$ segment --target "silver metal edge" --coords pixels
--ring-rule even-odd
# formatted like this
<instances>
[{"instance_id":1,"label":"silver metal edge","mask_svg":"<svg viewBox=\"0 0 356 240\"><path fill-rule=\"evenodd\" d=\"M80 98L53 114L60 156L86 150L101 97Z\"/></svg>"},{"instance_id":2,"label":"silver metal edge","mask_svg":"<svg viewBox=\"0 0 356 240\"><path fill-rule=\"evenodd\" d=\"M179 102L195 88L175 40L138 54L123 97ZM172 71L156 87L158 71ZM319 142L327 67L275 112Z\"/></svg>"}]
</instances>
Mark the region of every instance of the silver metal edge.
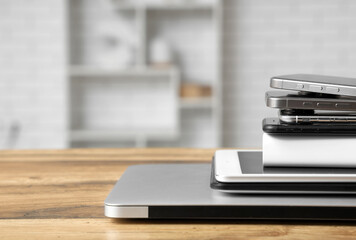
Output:
<instances>
[{"instance_id":1,"label":"silver metal edge","mask_svg":"<svg viewBox=\"0 0 356 240\"><path fill-rule=\"evenodd\" d=\"M280 120L280 121L288 123L298 123L298 115L293 116L283 115L279 114L278 116Z\"/></svg>"},{"instance_id":2,"label":"silver metal edge","mask_svg":"<svg viewBox=\"0 0 356 240\"><path fill-rule=\"evenodd\" d=\"M270 83L270 87L274 88L278 88L279 89L283 88L283 81L285 80L276 78L271 78Z\"/></svg>"},{"instance_id":3,"label":"silver metal edge","mask_svg":"<svg viewBox=\"0 0 356 240\"><path fill-rule=\"evenodd\" d=\"M274 97L267 96L265 102L267 107L274 108L279 108L284 109L288 107L287 102L287 100L283 99L274 98Z\"/></svg>"},{"instance_id":4,"label":"silver metal edge","mask_svg":"<svg viewBox=\"0 0 356 240\"><path fill-rule=\"evenodd\" d=\"M313 92L318 93L327 93L335 95L348 96L355 97L356 95L356 87L352 86L347 86L335 84L320 83L308 82L300 80L300 81L291 80L285 79L271 79L271 87L275 88L279 88L288 90L301 91ZM328 87L332 87L339 88L339 93L330 93L323 90L318 91L312 90L310 90L310 86L314 85L313 86L315 85L323 87L324 89ZM304 85L304 90L302 89L298 89L294 87L291 87L287 86L289 82L295 84L299 83Z\"/></svg>"},{"instance_id":5,"label":"silver metal edge","mask_svg":"<svg viewBox=\"0 0 356 240\"><path fill-rule=\"evenodd\" d=\"M115 218L148 218L148 212L149 214L148 208L147 206L143 207L144 206L118 206L106 205L105 203L105 215L106 217Z\"/></svg>"},{"instance_id":6,"label":"silver metal edge","mask_svg":"<svg viewBox=\"0 0 356 240\"><path fill-rule=\"evenodd\" d=\"M270 191L264 190L218 190L216 191L227 193L239 193L244 194L242 193L251 194L282 194L280 195L289 194L301 194L310 195L317 194L315 195L322 194L327 194L350 195L354 195L356 194L355 192L335 191L293 191L289 190L285 191L277 190Z\"/></svg>"}]
</instances>

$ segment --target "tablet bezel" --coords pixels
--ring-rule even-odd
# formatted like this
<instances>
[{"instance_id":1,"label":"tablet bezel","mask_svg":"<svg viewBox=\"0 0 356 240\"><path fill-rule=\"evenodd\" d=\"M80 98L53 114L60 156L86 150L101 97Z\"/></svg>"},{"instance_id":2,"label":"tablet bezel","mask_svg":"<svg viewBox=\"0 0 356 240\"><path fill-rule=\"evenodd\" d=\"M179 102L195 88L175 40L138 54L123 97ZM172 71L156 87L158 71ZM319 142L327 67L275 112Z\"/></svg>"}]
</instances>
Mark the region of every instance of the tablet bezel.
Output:
<instances>
[{"instance_id":1,"label":"tablet bezel","mask_svg":"<svg viewBox=\"0 0 356 240\"><path fill-rule=\"evenodd\" d=\"M325 182L356 182L356 174L317 174L319 175L311 174L248 174L244 174L241 169L238 152L261 152L256 150L217 150L214 155L215 161L215 179L220 182L230 183L237 182Z\"/></svg>"}]
</instances>

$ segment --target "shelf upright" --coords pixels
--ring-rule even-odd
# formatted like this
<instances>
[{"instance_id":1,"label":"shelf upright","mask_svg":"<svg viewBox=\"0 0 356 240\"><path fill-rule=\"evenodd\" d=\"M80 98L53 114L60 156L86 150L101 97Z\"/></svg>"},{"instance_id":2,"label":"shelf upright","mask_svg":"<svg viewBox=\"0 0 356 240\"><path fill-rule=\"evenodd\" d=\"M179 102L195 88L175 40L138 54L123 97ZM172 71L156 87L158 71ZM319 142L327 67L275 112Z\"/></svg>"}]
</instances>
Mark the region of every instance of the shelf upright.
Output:
<instances>
[{"instance_id":1,"label":"shelf upright","mask_svg":"<svg viewBox=\"0 0 356 240\"><path fill-rule=\"evenodd\" d=\"M146 20L147 16L146 7L144 4L137 4L135 7L136 15L136 19L138 38L138 45L136 54L137 56L137 66L140 68L145 68L147 67L146 58L146 51L147 53L146 46Z\"/></svg>"},{"instance_id":2,"label":"shelf upright","mask_svg":"<svg viewBox=\"0 0 356 240\"><path fill-rule=\"evenodd\" d=\"M222 130L222 120L223 116L222 97L222 44L222 38L223 10L222 1L218 0L214 4L215 6L213 10L214 26L216 46L215 45L216 57L216 74L213 85L213 123L215 127L216 131L216 139L217 147L223 147Z\"/></svg>"}]
</instances>

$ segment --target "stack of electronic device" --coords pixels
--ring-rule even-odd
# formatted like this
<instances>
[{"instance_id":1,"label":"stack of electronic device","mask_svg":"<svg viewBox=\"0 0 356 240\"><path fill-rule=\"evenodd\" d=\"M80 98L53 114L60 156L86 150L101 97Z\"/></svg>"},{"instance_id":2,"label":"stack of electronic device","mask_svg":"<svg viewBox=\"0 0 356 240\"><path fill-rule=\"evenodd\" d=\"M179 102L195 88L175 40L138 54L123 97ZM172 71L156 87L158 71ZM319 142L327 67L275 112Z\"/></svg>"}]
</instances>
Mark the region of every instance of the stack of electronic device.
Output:
<instances>
[{"instance_id":1,"label":"stack of electronic device","mask_svg":"<svg viewBox=\"0 0 356 240\"><path fill-rule=\"evenodd\" d=\"M247 151L225 150L217 151L214 158L212 171L211 184L212 188L223 191L244 193L299 193L356 194L356 79L304 74L295 74L276 77L271 78L271 87L279 89L295 91L271 91L266 93L266 103L268 107L279 109L279 118L267 118L263 120L263 151Z\"/></svg>"},{"instance_id":2,"label":"stack of electronic device","mask_svg":"<svg viewBox=\"0 0 356 240\"><path fill-rule=\"evenodd\" d=\"M132 166L126 170L105 201L105 215L109 217L122 218L192 218L281 219L311 219L356 220L356 122L352 111L356 111L356 79L341 78L310 75L291 75L271 78L271 87L299 91L293 94L282 91L266 93L267 107L279 108L280 113L279 118L268 118L263 121L263 151L249 150L217 150L211 164L149 164Z\"/></svg>"}]
</instances>

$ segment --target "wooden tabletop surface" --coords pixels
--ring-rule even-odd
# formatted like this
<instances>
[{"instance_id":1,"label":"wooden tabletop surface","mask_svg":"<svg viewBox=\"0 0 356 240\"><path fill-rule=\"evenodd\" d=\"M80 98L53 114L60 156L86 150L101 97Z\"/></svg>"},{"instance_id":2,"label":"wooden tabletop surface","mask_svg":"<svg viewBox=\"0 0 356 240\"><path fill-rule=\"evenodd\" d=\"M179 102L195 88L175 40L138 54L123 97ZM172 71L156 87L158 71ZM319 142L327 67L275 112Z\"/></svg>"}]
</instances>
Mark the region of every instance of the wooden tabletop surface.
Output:
<instances>
[{"instance_id":1,"label":"wooden tabletop surface","mask_svg":"<svg viewBox=\"0 0 356 240\"><path fill-rule=\"evenodd\" d=\"M129 165L147 163L209 162L215 150L211 149L87 149L77 150L44 150L0 151L0 239L140 239L291 239L342 239L356 237L356 223L352 222L308 221L268 221L224 220L171 220L167 221L159 220L115 220L104 217L103 202L117 180Z\"/></svg>"}]
</instances>

